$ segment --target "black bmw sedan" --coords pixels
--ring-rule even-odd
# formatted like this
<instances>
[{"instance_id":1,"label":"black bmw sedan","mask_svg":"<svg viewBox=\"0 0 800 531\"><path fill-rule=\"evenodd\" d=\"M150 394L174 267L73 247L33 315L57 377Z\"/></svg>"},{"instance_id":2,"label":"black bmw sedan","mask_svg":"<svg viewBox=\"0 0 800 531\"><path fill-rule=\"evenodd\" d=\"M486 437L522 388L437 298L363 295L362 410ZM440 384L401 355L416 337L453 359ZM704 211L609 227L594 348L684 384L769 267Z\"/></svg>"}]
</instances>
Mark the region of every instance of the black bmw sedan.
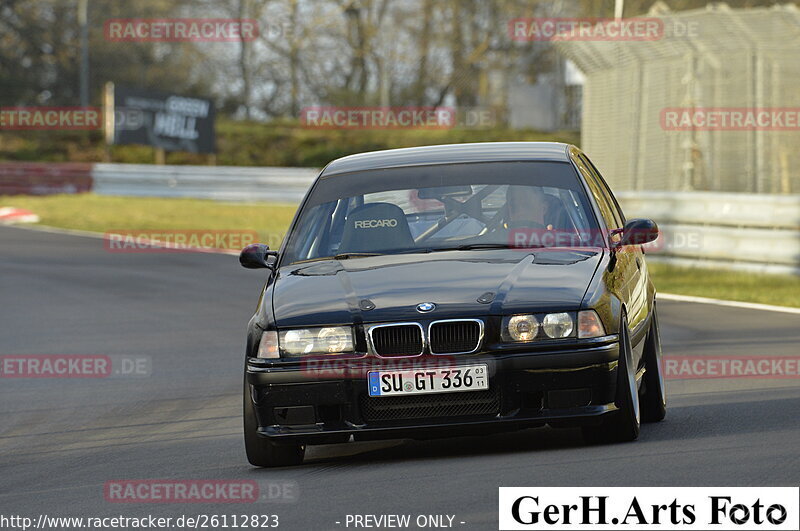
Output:
<instances>
[{"instance_id":1,"label":"black bmw sedan","mask_svg":"<svg viewBox=\"0 0 800 531\"><path fill-rule=\"evenodd\" d=\"M244 379L244 433L248 460L259 467L302 463L306 445L383 438L425 438L544 426L581 427L588 442L632 441L638 437L641 421L659 421L665 417L666 401L654 287L649 277L643 246L659 237L654 221L626 218L610 189L590 160L576 146L554 143L519 142L446 145L363 153L335 160L324 168L303 200L279 251L257 243L244 249L239 257L243 267L267 269L268 276L255 313L249 324Z\"/></svg>"}]
</instances>

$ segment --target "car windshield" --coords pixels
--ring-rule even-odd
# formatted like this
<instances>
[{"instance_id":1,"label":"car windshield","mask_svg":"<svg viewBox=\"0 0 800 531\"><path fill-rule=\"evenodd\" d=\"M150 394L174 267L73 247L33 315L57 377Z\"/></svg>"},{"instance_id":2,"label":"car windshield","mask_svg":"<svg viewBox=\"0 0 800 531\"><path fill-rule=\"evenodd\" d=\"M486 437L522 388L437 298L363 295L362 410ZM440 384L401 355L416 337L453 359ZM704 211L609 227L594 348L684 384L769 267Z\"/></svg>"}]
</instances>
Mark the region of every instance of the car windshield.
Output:
<instances>
[{"instance_id":1,"label":"car windshield","mask_svg":"<svg viewBox=\"0 0 800 531\"><path fill-rule=\"evenodd\" d=\"M370 170L321 178L310 194L287 240L282 263L331 258L343 259L374 255L515 247L589 246L597 225L582 185L572 166L568 163L543 161L455 164Z\"/></svg>"}]
</instances>

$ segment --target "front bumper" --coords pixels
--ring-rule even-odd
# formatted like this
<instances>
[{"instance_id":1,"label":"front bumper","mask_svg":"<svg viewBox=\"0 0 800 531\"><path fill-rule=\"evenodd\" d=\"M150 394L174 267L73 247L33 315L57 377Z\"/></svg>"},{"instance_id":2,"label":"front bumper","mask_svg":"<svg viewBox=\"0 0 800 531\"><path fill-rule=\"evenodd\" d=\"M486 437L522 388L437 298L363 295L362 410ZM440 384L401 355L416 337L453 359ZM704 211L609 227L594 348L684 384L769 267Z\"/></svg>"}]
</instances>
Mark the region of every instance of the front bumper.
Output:
<instances>
[{"instance_id":1,"label":"front bumper","mask_svg":"<svg viewBox=\"0 0 800 531\"><path fill-rule=\"evenodd\" d=\"M259 426L258 434L278 442L316 444L348 441L351 435L358 440L390 438L423 438L518 429L546 425L561 427L600 422L603 415L615 411L616 373L619 351L617 335L582 341L567 349L529 352L512 351L450 356L429 356L410 358L371 358L289 361L281 361L247 358L247 380ZM483 362L489 367L489 390L468 392L372 398L367 395L367 371L374 370L407 369L413 367L428 368L441 365L470 365Z\"/></svg>"}]
</instances>

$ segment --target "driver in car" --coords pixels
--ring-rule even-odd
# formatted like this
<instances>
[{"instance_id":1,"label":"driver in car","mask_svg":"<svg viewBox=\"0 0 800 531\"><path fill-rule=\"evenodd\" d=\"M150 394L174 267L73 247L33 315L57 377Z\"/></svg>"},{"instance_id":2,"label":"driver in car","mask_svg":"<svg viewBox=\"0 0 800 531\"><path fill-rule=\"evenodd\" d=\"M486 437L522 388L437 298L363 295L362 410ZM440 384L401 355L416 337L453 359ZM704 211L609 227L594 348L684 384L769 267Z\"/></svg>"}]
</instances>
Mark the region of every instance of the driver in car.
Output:
<instances>
[{"instance_id":1,"label":"driver in car","mask_svg":"<svg viewBox=\"0 0 800 531\"><path fill-rule=\"evenodd\" d=\"M543 190L539 187L510 185L507 189L506 196L506 202L508 213L506 228L512 229L517 228L528 228L552 230L553 226L549 221L552 215L551 206Z\"/></svg>"}]
</instances>

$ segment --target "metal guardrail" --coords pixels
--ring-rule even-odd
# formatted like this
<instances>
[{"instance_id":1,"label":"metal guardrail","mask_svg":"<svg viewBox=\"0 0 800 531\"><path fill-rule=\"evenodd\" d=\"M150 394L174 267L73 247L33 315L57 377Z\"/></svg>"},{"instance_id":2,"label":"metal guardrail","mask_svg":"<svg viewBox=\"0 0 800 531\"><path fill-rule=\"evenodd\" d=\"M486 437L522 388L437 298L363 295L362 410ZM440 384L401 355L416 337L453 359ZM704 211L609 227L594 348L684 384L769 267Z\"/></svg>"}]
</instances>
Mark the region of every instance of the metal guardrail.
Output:
<instances>
[{"instance_id":1,"label":"metal guardrail","mask_svg":"<svg viewBox=\"0 0 800 531\"><path fill-rule=\"evenodd\" d=\"M628 217L648 217L656 220L662 230L664 240L650 253L655 259L680 264L703 265L735 269L800 273L800 196L702 192L620 192L618 196ZM94 191L100 194L175 197L191 197L238 201L266 201L299 202L319 171L306 168L267 168L99 164L94 167Z\"/></svg>"},{"instance_id":2,"label":"metal guardrail","mask_svg":"<svg viewBox=\"0 0 800 531\"><path fill-rule=\"evenodd\" d=\"M660 248L650 254L656 259L677 264L698 265L770 272L800 274L800 196L702 192L620 192L618 196L628 217L650 217L658 222L663 234ZM100 194L175 197L191 197L241 201L272 201L299 202L319 171L306 168L266 168L97 164L94 169L94 191Z\"/></svg>"},{"instance_id":3,"label":"metal guardrail","mask_svg":"<svg viewBox=\"0 0 800 531\"><path fill-rule=\"evenodd\" d=\"M656 220L662 230L663 238L650 253L653 258L677 264L702 265L725 268L800 274L800 195L778 195L702 192L636 192L627 191L616 194L628 217L647 217ZM118 164L98 164L85 168L86 177L82 187L61 187L65 172L57 165L49 169L40 164L12 164L0 165L0 184L5 178L8 190L26 184L15 193L33 193L32 183L40 193L65 193L86 191L91 187L95 193L106 195L161 197L187 197L234 201L266 201L298 203L320 170L309 168L268 168L197 166L165 166Z\"/></svg>"},{"instance_id":4,"label":"metal guardrail","mask_svg":"<svg viewBox=\"0 0 800 531\"><path fill-rule=\"evenodd\" d=\"M236 201L267 201L299 203L320 170L307 168L192 166L165 166L122 164L96 164L92 172L94 181L93 192L103 195L164 197L186 197Z\"/></svg>"},{"instance_id":5,"label":"metal guardrail","mask_svg":"<svg viewBox=\"0 0 800 531\"><path fill-rule=\"evenodd\" d=\"M665 192L622 192L617 194L627 217L647 217L656 220L663 234L663 248L651 253L658 259L678 264L697 265L766 272L800 274L800 196L698 192L669 193Z\"/></svg>"},{"instance_id":6,"label":"metal guardrail","mask_svg":"<svg viewBox=\"0 0 800 531\"><path fill-rule=\"evenodd\" d=\"M647 212L651 218L664 223L683 223L687 224L761 228L774 228L800 230L800 195L779 195L701 192L618 192L617 197L625 203L626 209L640 213Z\"/></svg>"}]
</instances>

